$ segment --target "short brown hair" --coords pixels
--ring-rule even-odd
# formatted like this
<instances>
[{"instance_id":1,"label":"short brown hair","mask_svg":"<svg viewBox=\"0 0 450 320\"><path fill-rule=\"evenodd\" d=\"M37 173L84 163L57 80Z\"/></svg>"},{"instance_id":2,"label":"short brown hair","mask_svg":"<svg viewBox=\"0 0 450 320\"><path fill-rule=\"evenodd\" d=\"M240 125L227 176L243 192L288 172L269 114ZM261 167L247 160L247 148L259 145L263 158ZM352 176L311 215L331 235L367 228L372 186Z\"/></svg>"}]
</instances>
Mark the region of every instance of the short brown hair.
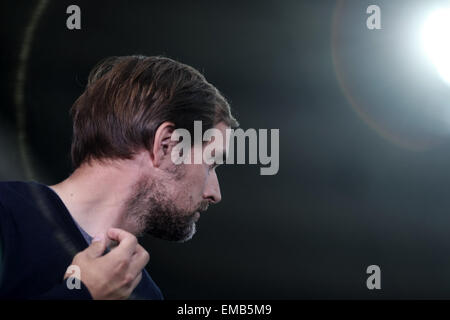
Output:
<instances>
[{"instance_id":1,"label":"short brown hair","mask_svg":"<svg viewBox=\"0 0 450 320\"><path fill-rule=\"evenodd\" d=\"M84 161L110 159L131 159L135 153L143 149L150 150L153 145L154 136L158 127L165 121L173 122L176 128L184 128L193 133L194 120L202 120L203 130L211 128L220 122L224 122L233 129L239 125L231 113L229 104L219 91L197 70L189 66L165 57L124 56L107 58L91 70L85 91L75 102L71 109L71 115L73 119L73 135L71 151L72 161L74 169L78 168Z\"/></svg>"}]
</instances>

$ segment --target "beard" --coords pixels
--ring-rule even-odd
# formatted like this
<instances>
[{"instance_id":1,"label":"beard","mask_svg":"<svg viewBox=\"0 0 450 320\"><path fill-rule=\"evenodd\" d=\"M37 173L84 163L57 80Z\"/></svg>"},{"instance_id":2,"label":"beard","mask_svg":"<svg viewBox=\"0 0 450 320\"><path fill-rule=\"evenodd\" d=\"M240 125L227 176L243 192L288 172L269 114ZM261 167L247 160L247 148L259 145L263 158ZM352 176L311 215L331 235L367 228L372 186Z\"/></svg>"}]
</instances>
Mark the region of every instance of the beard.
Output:
<instances>
[{"instance_id":1,"label":"beard","mask_svg":"<svg viewBox=\"0 0 450 320\"><path fill-rule=\"evenodd\" d=\"M208 202L204 201L194 207L192 197L188 197L187 194L180 194L181 198L188 198L187 203L182 207L176 205L177 196L171 196L167 189L167 183L177 183L181 175L177 175L174 180L165 183L154 178L143 177L134 186L131 195L125 205L124 224L128 230L137 236L142 236L148 234L161 239L178 242L184 242L190 240L196 232L196 222L198 218L196 212L205 211L208 206ZM186 192L187 187L181 192Z\"/></svg>"}]
</instances>

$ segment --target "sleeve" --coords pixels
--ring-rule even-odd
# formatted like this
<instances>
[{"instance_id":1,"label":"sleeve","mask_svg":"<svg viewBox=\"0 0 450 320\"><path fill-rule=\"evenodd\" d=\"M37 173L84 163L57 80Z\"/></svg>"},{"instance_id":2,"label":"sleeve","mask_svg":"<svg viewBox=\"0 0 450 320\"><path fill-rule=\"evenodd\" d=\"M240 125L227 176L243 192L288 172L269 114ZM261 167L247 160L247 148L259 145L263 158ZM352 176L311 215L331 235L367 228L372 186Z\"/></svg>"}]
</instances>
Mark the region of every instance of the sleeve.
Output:
<instances>
[{"instance_id":1,"label":"sleeve","mask_svg":"<svg viewBox=\"0 0 450 320\"><path fill-rule=\"evenodd\" d=\"M59 284L55 286L50 290L38 296L32 298L32 300L91 300L93 299L87 287L81 281L80 289L69 289L67 286L65 280Z\"/></svg>"},{"instance_id":2,"label":"sleeve","mask_svg":"<svg viewBox=\"0 0 450 320\"><path fill-rule=\"evenodd\" d=\"M3 287L7 279L3 278L6 265L7 255L10 249L11 242L5 241L13 237L10 231L14 228L9 215L9 211L5 209L5 207L0 198L0 299L8 298L8 288ZM93 299L88 289L81 280L80 284L80 288L69 289L65 281L63 280L46 292L29 297L27 299L36 300L91 300Z\"/></svg>"},{"instance_id":3,"label":"sleeve","mask_svg":"<svg viewBox=\"0 0 450 320\"><path fill-rule=\"evenodd\" d=\"M5 211L1 201L0 202L0 288L1 288L3 280L4 260L4 248L5 242L4 235L4 231L3 229L5 224L3 220L5 219L4 214L5 216Z\"/></svg>"}]
</instances>

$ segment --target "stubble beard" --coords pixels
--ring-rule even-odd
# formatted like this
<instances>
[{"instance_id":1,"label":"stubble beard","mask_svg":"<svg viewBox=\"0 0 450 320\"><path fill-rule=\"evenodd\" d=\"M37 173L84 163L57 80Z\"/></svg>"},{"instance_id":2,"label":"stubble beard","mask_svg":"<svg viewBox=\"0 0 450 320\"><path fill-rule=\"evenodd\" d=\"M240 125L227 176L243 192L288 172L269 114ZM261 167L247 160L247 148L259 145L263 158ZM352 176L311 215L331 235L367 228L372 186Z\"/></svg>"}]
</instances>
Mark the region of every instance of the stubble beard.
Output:
<instances>
[{"instance_id":1,"label":"stubble beard","mask_svg":"<svg viewBox=\"0 0 450 320\"><path fill-rule=\"evenodd\" d=\"M161 181L153 178L146 177L142 177L134 186L130 196L124 207L124 226L137 236L142 236L148 234L161 239L178 242L184 242L190 240L196 232L196 212L206 210L208 205L204 201L194 208L192 206L192 197L189 204L185 204L184 208L178 207L175 203L175 197L171 197L166 186L168 182ZM179 175L173 180L179 180ZM170 183L178 183L173 181Z\"/></svg>"}]
</instances>

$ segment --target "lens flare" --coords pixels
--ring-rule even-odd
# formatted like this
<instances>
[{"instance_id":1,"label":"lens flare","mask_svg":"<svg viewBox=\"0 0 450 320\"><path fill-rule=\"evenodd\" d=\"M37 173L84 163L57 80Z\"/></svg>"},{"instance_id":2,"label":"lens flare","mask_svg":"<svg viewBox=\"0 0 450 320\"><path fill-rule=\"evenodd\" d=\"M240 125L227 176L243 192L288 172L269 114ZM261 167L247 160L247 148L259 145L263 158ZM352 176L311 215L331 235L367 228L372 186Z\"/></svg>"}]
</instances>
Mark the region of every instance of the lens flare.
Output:
<instances>
[{"instance_id":1,"label":"lens flare","mask_svg":"<svg viewBox=\"0 0 450 320\"><path fill-rule=\"evenodd\" d=\"M443 9L439 9L431 13L426 20L423 26L422 33L422 40L426 53L433 63L443 80L450 85L450 8Z\"/></svg>"}]
</instances>

